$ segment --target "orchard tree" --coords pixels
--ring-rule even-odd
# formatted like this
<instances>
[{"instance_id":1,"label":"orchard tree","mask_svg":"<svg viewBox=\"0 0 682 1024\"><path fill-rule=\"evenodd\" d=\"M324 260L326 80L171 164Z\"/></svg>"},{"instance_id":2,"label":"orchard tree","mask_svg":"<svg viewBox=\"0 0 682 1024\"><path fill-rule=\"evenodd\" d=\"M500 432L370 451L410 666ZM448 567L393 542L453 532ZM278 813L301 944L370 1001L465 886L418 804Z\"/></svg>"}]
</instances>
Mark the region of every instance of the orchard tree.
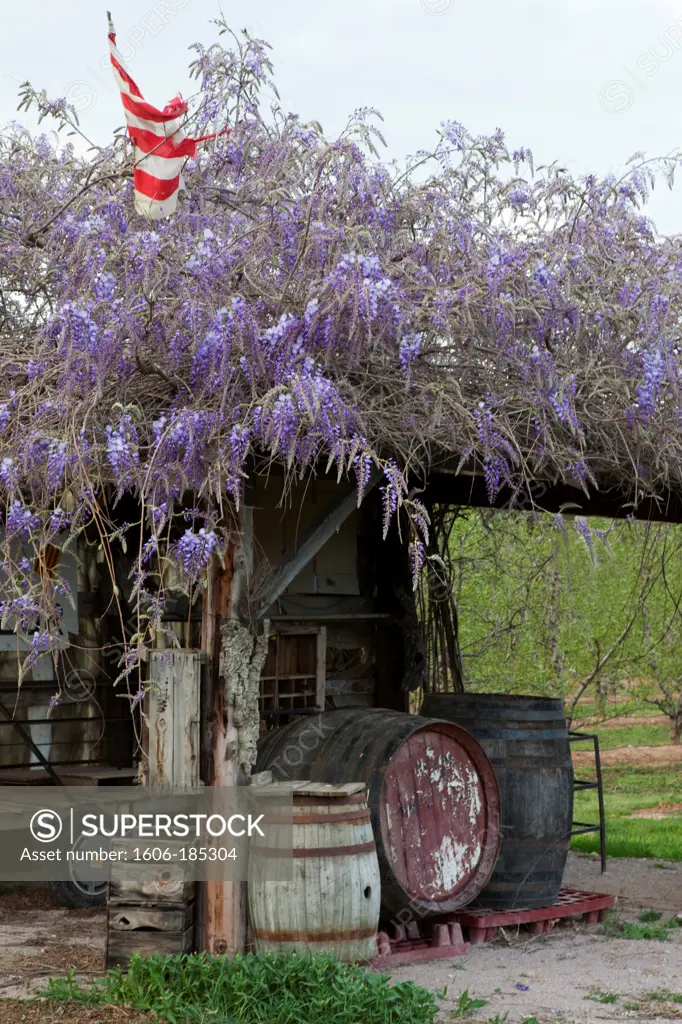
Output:
<instances>
[{"instance_id":1,"label":"orchard tree","mask_svg":"<svg viewBox=\"0 0 682 1024\"><path fill-rule=\"evenodd\" d=\"M580 519L491 511L470 511L459 518L452 540L455 591L461 625L459 638L468 688L548 695L563 698L568 718L578 718L580 701L588 699L598 720L656 708L670 719L672 742L680 742L681 712L682 650L682 526L631 521L595 520L589 531Z\"/></svg>"}]
</instances>

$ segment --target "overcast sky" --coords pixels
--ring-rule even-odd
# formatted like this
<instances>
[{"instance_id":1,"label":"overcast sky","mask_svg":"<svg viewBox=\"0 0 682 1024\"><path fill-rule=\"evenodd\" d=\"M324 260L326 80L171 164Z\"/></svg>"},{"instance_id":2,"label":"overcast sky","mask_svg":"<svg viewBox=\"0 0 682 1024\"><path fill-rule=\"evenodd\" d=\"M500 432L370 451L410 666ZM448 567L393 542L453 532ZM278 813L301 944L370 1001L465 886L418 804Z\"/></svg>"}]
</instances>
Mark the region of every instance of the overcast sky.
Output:
<instances>
[{"instance_id":1,"label":"overcast sky","mask_svg":"<svg viewBox=\"0 0 682 1024\"><path fill-rule=\"evenodd\" d=\"M575 171L618 172L637 149L655 157L682 147L682 0L360 0L247 0L222 0L223 13L234 28L246 27L273 44L276 75L284 106L307 118L320 119L328 135L337 132L356 106L376 106L382 111L389 156L399 157L432 144L440 121L453 117L477 134L503 127L510 145L531 147L538 163L558 160ZM27 78L54 97L68 95L80 111L83 129L99 143L122 121L120 102L106 68L106 11L90 0L69 0L64 5L40 0L4 0L0 41L0 121L27 118L16 114L17 83ZM110 0L120 46L145 97L160 107L179 90L186 96L194 91L187 72L188 45L197 40L213 42L215 29L208 22L219 14L219 0ZM663 233L682 231L682 173L676 190L655 195L649 211Z\"/></svg>"}]
</instances>

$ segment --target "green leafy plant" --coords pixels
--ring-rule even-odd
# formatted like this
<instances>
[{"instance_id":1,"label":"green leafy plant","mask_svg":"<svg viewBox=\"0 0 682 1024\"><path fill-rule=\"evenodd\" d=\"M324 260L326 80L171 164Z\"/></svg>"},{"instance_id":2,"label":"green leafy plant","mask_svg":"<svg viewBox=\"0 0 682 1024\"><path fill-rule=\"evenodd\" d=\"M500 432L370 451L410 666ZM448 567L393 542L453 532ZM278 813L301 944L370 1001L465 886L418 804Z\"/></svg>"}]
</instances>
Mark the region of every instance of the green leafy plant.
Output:
<instances>
[{"instance_id":1,"label":"green leafy plant","mask_svg":"<svg viewBox=\"0 0 682 1024\"><path fill-rule=\"evenodd\" d=\"M611 992L604 992L598 989L595 989L584 998L606 1004L615 1003L619 1000L619 994Z\"/></svg>"},{"instance_id":2,"label":"green leafy plant","mask_svg":"<svg viewBox=\"0 0 682 1024\"><path fill-rule=\"evenodd\" d=\"M640 1002L625 1002L623 1005L623 1009L627 1010L636 1011L640 1010Z\"/></svg>"},{"instance_id":3,"label":"green leafy plant","mask_svg":"<svg viewBox=\"0 0 682 1024\"><path fill-rule=\"evenodd\" d=\"M605 929L615 937L636 940L653 940L666 941L670 939L672 931L680 927L675 918L652 923L640 923L625 921L615 918L605 922Z\"/></svg>"},{"instance_id":4,"label":"green leafy plant","mask_svg":"<svg viewBox=\"0 0 682 1024\"><path fill-rule=\"evenodd\" d=\"M494 1018L489 1018L488 1024L505 1024L508 1018L508 1013L509 1012L505 1011L501 1014L497 1014Z\"/></svg>"},{"instance_id":5,"label":"green leafy plant","mask_svg":"<svg viewBox=\"0 0 682 1024\"><path fill-rule=\"evenodd\" d=\"M460 994L456 1007L451 1012L451 1018L463 1018L470 1017L474 1011L481 1008L486 1005L488 1001L483 999L476 999L470 998L468 988Z\"/></svg>"},{"instance_id":6,"label":"green leafy plant","mask_svg":"<svg viewBox=\"0 0 682 1024\"><path fill-rule=\"evenodd\" d=\"M660 920L662 916L662 913L652 908L648 908L639 913L637 916L638 921L645 923L652 923Z\"/></svg>"},{"instance_id":7,"label":"green leafy plant","mask_svg":"<svg viewBox=\"0 0 682 1024\"><path fill-rule=\"evenodd\" d=\"M104 978L85 985L77 981L71 972L66 978L52 980L40 994L50 999L69 999L92 1004L119 1004L150 1012L160 1021L176 1024L289 1024L304 1021L308 1024L357 1024L432 1024L438 1012L434 994L411 982L389 983L389 978L357 966L340 963L325 953L311 957L252 954L231 959L200 954L182 956L132 957L127 974L118 969L108 971Z\"/></svg>"},{"instance_id":8,"label":"green leafy plant","mask_svg":"<svg viewBox=\"0 0 682 1024\"><path fill-rule=\"evenodd\" d=\"M666 1002L678 1004L682 1004L682 993L677 993L667 989L659 989L647 993L646 999L653 1001Z\"/></svg>"}]
</instances>

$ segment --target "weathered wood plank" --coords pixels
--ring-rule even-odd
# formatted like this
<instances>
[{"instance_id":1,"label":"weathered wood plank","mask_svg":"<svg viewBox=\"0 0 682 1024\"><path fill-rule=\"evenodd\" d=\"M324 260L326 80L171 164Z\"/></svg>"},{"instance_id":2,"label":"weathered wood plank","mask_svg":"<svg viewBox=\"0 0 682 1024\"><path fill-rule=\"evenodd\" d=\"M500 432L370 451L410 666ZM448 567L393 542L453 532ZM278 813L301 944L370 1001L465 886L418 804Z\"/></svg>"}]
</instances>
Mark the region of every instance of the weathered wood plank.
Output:
<instances>
[{"instance_id":1,"label":"weathered wood plank","mask_svg":"<svg viewBox=\"0 0 682 1024\"><path fill-rule=\"evenodd\" d=\"M120 859L112 862L110 875L109 904L181 904L190 902L194 898L195 884L191 879L195 867L190 862L181 860L177 853L188 844L186 840L165 839L163 844L173 852L172 860L166 863L137 861L135 851L140 845L140 840L134 839L112 840L112 852L119 854Z\"/></svg>"},{"instance_id":2,"label":"weathered wood plank","mask_svg":"<svg viewBox=\"0 0 682 1024\"><path fill-rule=\"evenodd\" d=\"M107 938L107 946L106 965L108 969L118 966L126 967L131 956L137 953L143 956L150 956L157 952L163 955L187 953L194 949L193 928L189 927L183 931L168 931L164 932L152 931L109 932Z\"/></svg>"},{"instance_id":3,"label":"weathered wood plank","mask_svg":"<svg viewBox=\"0 0 682 1024\"><path fill-rule=\"evenodd\" d=\"M188 928L192 927L194 922L194 901L182 906L146 907L135 905L114 905L109 908L107 918L108 932L128 932L142 929L157 932L183 932Z\"/></svg>"},{"instance_id":4,"label":"weathered wood plank","mask_svg":"<svg viewBox=\"0 0 682 1024\"><path fill-rule=\"evenodd\" d=\"M180 879L176 879L166 882L156 880L112 878L110 884L110 895L108 901L110 905L149 904L160 905L171 904L180 905L188 903L194 899L195 889L195 883Z\"/></svg>"},{"instance_id":5,"label":"weathered wood plank","mask_svg":"<svg viewBox=\"0 0 682 1024\"><path fill-rule=\"evenodd\" d=\"M232 536L222 567L216 559L210 566L202 624L202 647L211 659L210 680L206 688L202 739L207 752L204 781L212 786L232 786L246 782L234 755L234 743L238 735L234 725L234 712L229 703L224 676L219 674L221 650L221 624L235 609L235 601L243 591L241 582L233 578L244 569L248 570L249 558L241 559L237 548L244 541ZM246 940L246 904L245 885L241 882L223 882L209 880L199 886L197 947L213 954L243 952Z\"/></svg>"},{"instance_id":6,"label":"weathered wood plank","mask_svg":"<svg viewBox=\"0 0 682 1024\"><path fill-rule=\"evenodd\" d=\"M282 595L284 591L300 572L314 557L342 524L358 506L357 493L355 489L332 502L321 518L309 531L295 549L287 553L283 558L273 582L254 612L255 617L263 617L272 604ZM365 494L369 493L383 476L375 468L365 489Z\"/></svg>"},{"instance_id":7,"label":"weathered wood plank","mask_svg":"<svg viewBox=\"0 0 682 1024\"><path fill-rule=\"evenodd\" d=\"M148 711L149 737L149 785L163 787L196 787L199 783L200 705L202 654L197 651L152 651L150 667L150 691Z\"/></svg>"},{"instance_id":8,"label":"weathered wood plank","mask_svg":"<svg viewBox=\"0 0 682 1024\"><path fill-rule=\"evenodd\" d=\"M326 640L327 634L326 627L321 626L317 637L316 658L316 703L322 712L325 710L326 690Z\"/></svg>"}]
</instances>

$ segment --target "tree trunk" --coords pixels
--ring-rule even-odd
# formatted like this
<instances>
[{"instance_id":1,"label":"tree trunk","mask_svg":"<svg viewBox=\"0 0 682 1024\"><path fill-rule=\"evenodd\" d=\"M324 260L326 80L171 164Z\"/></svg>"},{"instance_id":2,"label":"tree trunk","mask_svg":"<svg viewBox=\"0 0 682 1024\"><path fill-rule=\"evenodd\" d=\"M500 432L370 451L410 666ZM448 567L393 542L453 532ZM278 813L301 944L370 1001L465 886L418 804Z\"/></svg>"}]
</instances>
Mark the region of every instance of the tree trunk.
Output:
<instances>
[{"instance_id":1,"label":"tree trunk","mask_svg":"<svg viewBox=\"0 0 682 1024\"><path fill-rule=\"evenodd\" d=\"M671 717L671 742L674 744L680 744L682 741L682 709Z\"/></svg>"}]
</instances>

